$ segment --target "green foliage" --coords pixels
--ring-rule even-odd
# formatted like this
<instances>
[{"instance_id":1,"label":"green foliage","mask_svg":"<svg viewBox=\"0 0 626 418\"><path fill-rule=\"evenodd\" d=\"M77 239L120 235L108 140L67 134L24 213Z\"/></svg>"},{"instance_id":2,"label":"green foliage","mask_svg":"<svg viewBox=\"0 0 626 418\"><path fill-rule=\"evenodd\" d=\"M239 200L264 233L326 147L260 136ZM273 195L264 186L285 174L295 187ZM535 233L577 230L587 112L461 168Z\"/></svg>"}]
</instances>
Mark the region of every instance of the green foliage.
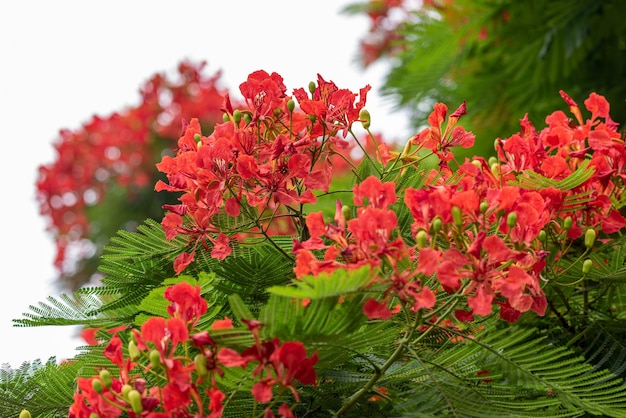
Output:
<instances>
[{"instance_id":1,"label":"green foliage","mask_svg":"<svg viewBox=\"0 0 626 418\"><path fill-rule=\"evenodd\" d=\"M478 133L477 146L470 152L488 155L493 152L490 143L480 138L508 137L519 128L518 121L527 113L534 124L540 124L545 116L555 109L564 109L565 105L557 93L562 89L572 97L586 98L592 91L604 95L612 105L611 113L620 124L626 122L621 115L626 115L626 63L623 58L626 47L626 29L621 21L626 12L626 4L619 0L606 1L588 0L574 2L568 1L459 0L449 3L442 16L421 14L401 27L406 43L404 53L392 61L383 92L397 101L398 107L412 110L414 127L423 126L434 102L442 102L454 107L466 100L470 121L463 122L466 128ZM460 156L466 155L464 150L457 150Z\"/></svg>"},{"instance_id":2,"label":"green foliage","mask_svg":"<svg viewBox=\"0 0 626 418\"><path fill-rule=\"evenodd\" d=\"M360 311L367 294L359 291L367 286L374 272L366 268L350 272L338 270L317 280L311 277L293 281L286 259L275 245L263 241L252 247L238 247L231 263L222 264L205 256L198 257L189 275L164 277L168 267L159 258L172 259L184 243L164 241L157 223L149 221L135 233L120 232L103 257L103 270L107 272L102 287L86 288L41 305L16 323L24 326L85 324L109 327L125 324L139 327L147 315L164 315L168 306L163 294L166 286L183 281L199 284L210 303L208 319L227 314L238 320L256 318L266 325L262 330L264 337L300 341L319 354L318 386L301 388L302 403L295 410L300 416L323 417L338 411L347 400L347 394L358 392L379 374L379 379L345 416L367 416L560 417L590 414L618 417L626 411L626 392L621 381L613 373L624 374L626 351L622 342L625 328L609 321L596 321L569 343L560 343L554 330L540 335L528 329L525 321L503 328L495 318L482 323L483 330L456 331L439 325L429 327L408 340L397 340L402 323L395 321L369 321ZM76 376L87 376L99 367L112 367L100 354L110 334L100 331L101 345L82 348L82 352L69 362L58 365L54 362L24 364L19 370L4 370L0 375L2 393L0 415L9 417L26 406L35 416L50 417L64 416L71 401ZM251 388L245 382L250 370L229 367L223 380L226 389L234 390L226 417L249 414L253 405L246 393ZM609 276L623 284L624 239L602 250L616 252L612 263L592 273L594 279L603 280ZM247 347L252 338L243 327L210 332L215 340L230 347ZM388 362L399 344L405 346L404 355ZM200 326L207 330L211 322L204 319ZM379 402L366 401L370 396L379 396ZM576 295L568 299L571 304L579 303ZM168 255L162 252L164 242L169 246ZM463 337L461 342L453 343L453 338ZM278 247L288 244L278 240ZM136 297L125 297L133 291ZM267 292L258 292L264 285Z\"/></svg>"}]
</instances>

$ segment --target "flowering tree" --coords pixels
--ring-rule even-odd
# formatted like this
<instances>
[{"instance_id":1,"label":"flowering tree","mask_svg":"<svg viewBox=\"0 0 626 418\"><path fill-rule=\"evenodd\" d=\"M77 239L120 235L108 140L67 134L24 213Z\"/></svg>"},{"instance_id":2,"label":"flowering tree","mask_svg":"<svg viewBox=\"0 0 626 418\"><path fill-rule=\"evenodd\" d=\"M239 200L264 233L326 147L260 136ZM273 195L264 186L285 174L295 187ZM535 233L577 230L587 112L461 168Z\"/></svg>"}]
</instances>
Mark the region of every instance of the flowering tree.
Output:
<instances>
[{"instance_id":1,"label":"flowering tree","mask_svg":"<svg viewBox=\"0 0 626 418\"><path fill-rule=\"evenodd\" d=\"M509 135L516 131L518 118L526 112L534 120L539 120L560 105L557 93L561 88L574 97L587 97L592 91L604 95L612 104L616 120L622 124L626 121L626 82L626 67L623 59L626 31L620 17L626 13L625 2L582 0L575 3L565 0L553 0L548 7L542 0L519 1L433 0L365 0L355 2L347 8L349 12L367 16L371 27L361 40L360 61L365 67L381 59L391 67L381 89L404 110L409 109L415 127L426 124L430 107L423 103L457 103L465 99L472 110L472 119L465 122L468 127L490 137ZM490 143L477 144L467 156L492 154Z\"/></svg>"},{"instance_id":2,"label":"flowering tree","mask_svg":"<svg viewBox=\"0 0 626 418\"><path fill-rule=\"evenodd\" d=\"M572 116L559 109L549 115L542 130L523 116L519 133L495 140L495 157L455 160L453 147L472 148L476 138L459 123L467 111L464 103L451 113L443 102L434 105L426 127L397 149L371 133L366 101L369 85L354 93L318 76L317 81L289 93L280 75L258 70L240 85L240 105L223 96L222 121L208 134L194 117L186 122L174 154L164 156L156 166L165 177L154 185L158 193L175 193L177 202L165 204L161 223L147 219L136 232L120 231L106 248L100 268L104 275L100 286L79 288L72 296L48 300L16 322L20 325L82 324L93 329L93 344L61 365L33 363L1 375L8 401L2 414L46 416L92 417L349 416L625 416L626 396L620 375L625 366L622 344L624 299L624 183L625 139L610 116L608 100L595 93L587 97L582 108L564 92L560 92ZM429 155L437 160L436 168L422 162Z\"/></svg>"},{"instance_id":3,"label":"flowering tree","mask_svg":"<svg viewBox=\"0 0 626 418\"><path fill-rule=\"evenodd\" d=\"M154 164L164 155L172 153L180 134L180 119L198 118L207 131L221 119L222 96L227 92L219 83L220 73L208 76L203 73L205 63L182 62L178 67L178 77L171 77L164 74L155 74L140 88L140 104L105 117L96 116L77 130L62 130L55 146L57 157L55 161L40 167L37 183L37 195L41 213L49 223L48 227L55 240L57 252L54 264L59 274L57 284L66 289L75 289L95 278L102 249L119 229L132 230L146 218L159 218L162 204L167 203L163 195L153 195L153 187L159 176Z\"/></svg>"}]
</instances>

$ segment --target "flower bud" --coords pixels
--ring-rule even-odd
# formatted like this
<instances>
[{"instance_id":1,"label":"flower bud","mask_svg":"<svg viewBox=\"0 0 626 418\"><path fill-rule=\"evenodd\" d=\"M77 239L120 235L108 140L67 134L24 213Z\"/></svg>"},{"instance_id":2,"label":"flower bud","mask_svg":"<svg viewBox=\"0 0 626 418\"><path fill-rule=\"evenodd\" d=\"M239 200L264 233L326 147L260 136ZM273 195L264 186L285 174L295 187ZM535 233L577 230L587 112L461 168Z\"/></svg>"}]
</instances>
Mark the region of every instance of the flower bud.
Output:
<instances>
[{"instance_id":1,"label":"flower bud","mask_svg":"<svg viewBox=\"0 0 626 418\"><path fill-rule=\"evenodd\" d=\"M490 156L488 160L488 163L490 167L499 162L495 156Z\"/></svg>"},{"instance_id":2,"label":"flower bud","mask_svg":"<svg viewBox=\"0 0 626 418\"><path fill-rule=\"evenodd\" d=\"M416 242L417 246L419 249L424 248L428 246L428 236L425 230L421 229L416 235Z\"/></svg>"},{"instance_id":3,"label":"flower bud","mask_svg":"<svg viewBox=\"0 0 626 418\"><path fill-rule=\"evenodd\" d=\"M141 395L137 390L133 389L128 393L128 402L130 405L133 411L137 414L141 413L143 409L142 404L142 400Z\"/></svg>"},{"instance_id":4,"label":"flower bud","mask_svg":"<svg viewBox=\"0 0 626 418\"><path fill-rule=\"evenodd\" d=\"M99 374L99 376L101 380L105 387L109 388L112 384L112 376L110 372L106 369L102 369Z\"/></svg>"},{"instance_id":5,"label":"flower bud","mask_svg":"<svg viewBox=\"0 0 626 418\"><path fill-rule=\"evenodd\" d=\"M223 113L222 118L223 118L223 122L229 122L230 119L228 114L227 113Z\"/></svg>"},{"instance_id":6,"label":"flower bud","mask_svg":"<svg viewBox=\"0 0 626 418\"><path fill-rule=\"evenodd\" d=\"M287 103L287 107L289 112L293 112L295 108L295 101L292 99L290 99Z\"/></svg>"},{"instance_id":7,"label":"flower bud","mask_svg":"<svg viewBox=\"0 0 626 418\"><path fill-rule=\"evenodd\" d=\"M364 128L365 129L369 129L371 124L371 117L369 111L365 109L362 109L359 114L359 118L361 121Z\"/></svg>"},{"instance_id":8,"label":"flower bud","mask_svg":"<svg viewBox=\"0 0 626 418\"><path fill-rule=\"evenodd\" d=\"M31 415L29 411L25 409L24 409L20 412L19 417L20 418L31 418Z\"/></svg>"},{"instance_id":9,"label":"flower bud","mask_svg":"<svg viewBox=\"0 0 626 418\"><path fill-rule=\"evenodd\" d=\"M243 116L244 121L246 124L250 124L252 121L252 115L248 113L244 113Z\"/></svg>"},{"instance_id":10,"label":"flower bud","mask_svg":"<svg viewBox=\"0 0 626 418\"><path fill-rule=\"evenodd\" d=\"M273 112L274 117L278 118L281 114L282 112L280 108L275 108Z\"/></svg>"},{"instance_id":11,"label":"flower bud","mask_svg":"<svg viewBox=\"0 0 626 418\"><path fill-rule=\"evenodd\" d=\"M150 362L153 368L157 369L161 367L160 353L155 349L150 352L149 356Z\"/></svg>"},{"instance_id":12,"label":"flower bud","mask_svg":"<svg viewBox=\"0 0 626 418\"><path fill-rule=\"evenodd\" d=\"M569 216L568 216L564 219L563 224L563 228L567 231L569 231L571 229L573 222L572 218Z\"/></svg>"},{"instance_id":13,"label":"flower bud","mask_svg":"<svg viewBox=\"0 0 626 418\"><path fill-rule=\"evenodd\" d=\"M242 115L241 116L241 112L239 109L235 109L233 113L233 119L235 123L236 124L238 125L240 123Z\"/></svg>"},{"instance_id":14,"label":"flower bud","mask_svg":"<svg viewBox=\"0 0 626 418\"><path fill-rule=\"evenodd\" d=\"M128 350L129 356L132 361L136 361L141 357L141 353L137 346L135 342L131 340L128 345Z\"/></svg>"},{"instance_id":15,"label":"flower bud","mask_svg":"<svg viewBox=\"0 0 626 418\"><path fill-rule=\"evenodd\" d=\"M440 218L438 217L437 217L432 221L431 226L433 233L433 235L435 235L441 230L442 226L442 222Z\"/></svg>"},{"instance_id":16,"label":"flower bud","mask_svg":"<svg viewBox=\"0 0 626 418\"><path fill-rule=\"evenodd\" d=\"M583 263L582 268L582 272L584 275L588 274L591 270L593 263L591 259L586 259Z\"/></svg>"},{"instance_id":17,"label":"flower bud","mask_svg":"<svg viewBox=\"0 0 626 418\"><path fill-rule=\"evenodd\" d=\"M308 85L308 89L311 94L315 94L314 93L316 90L316 86L315 82L311 81Z\"/></svg>"},{"instance_id":18,"label":"flower bud","mask_svg":"<svg viewBox=\"0 0 626 418\"><path fill-rule=\"evenodd\" d=\"M194 134L194 140L197 142L201 141L202 136L199 134Z\"/></svg>"},{"instance_id":19,"label":"flower bud","mask_svg":"<svg viewBox=\"0 0 626 418\"><path fill-rule=\"evenodd\" d=\"M95 392L100 394L103 392L103 388L102 383L101 381L97 379L93 379L92 382L92 388L93 388Z\"/></svg>"},{"instance_id":20,"label":"flower bud","mask_svg":"<svg viewBox=\"0 0 626 418\"><path fill-rule=\"evenodd\" d=\"M482 169L482 165L481 161L477 160L472 160L471 163L476 166L476 167L480 169L481 167Z\"/></svg>"},{"instance_id":21,"label":"flower bud","mask_svg":"<svg viewBox=\"0 0 626 418\"><path fill-rule=\"evenodd\" d=\"M479 208L480 212L484 214L488 209L489 207L489 203L486 201L482 201L480 204Z\"/></svg>"},{"instance_id":22,"label":"flower bud","mask_svg":"<svg viewBox=\"0 0 626 418\"><path fill-rule=\"evenodd\" d=\"M584 240L584 244L587 249L589 249L593 247L595 243L596 237L596 233L594 229L590 228L585 232Z\"/></svg>"},{"instance_id":23,"label":"flower bud","mask_svg":"<svg viewBox=\"0 0 626 418\"><path fill-rule=\"evenodd\" d=\"M459 227L459 228L463 226L463 217L461 209L458 206L454 206L451 208L451 212L453 220L455 226Z\"/></svg>"},{"instance_id":24,"label":"flower bud","mask_svg":"<svg viewBox=\"0 0 626 418\"><path fill-rule=\"evenodd\" d=\"M133 388L131 385L127 384L126 384L122 386L121 393L122 397L126 400L128 399L128 395L129 393Z\"/></svg>"},{"instance_id":25,"label":"flower bud","mask_svg":"<svg viewBox=\"0 0 626 418\"><path fill-rule=\"evenodd\" d=\"M547 237L547 234L545 230L542 230L538 233L537 237L541 242L545 242Z\"/></svg>"},{"instance_id":26,"label":"flower bud","mask_svg":"<svg viewBox=\"0 0 626 418\"><path fill-rule=\"evenodd\" d=\"M96 413L92 412L91 414L90 412L89 418L100 418L100 416Z\"/></svg>"},{"instance_id":27,"label":"flower bud","mask_svg":"<svg viewBox=\"0 0 626 418\"><path fill-rule=\"evenodd\" d=\"M343 205L341 209L342 215L343 216L345 220L350 220L352 217L352 212L351 208L347 205Z\"/></svg>"},{"instance_id":28,"label":"flower bud","mask_svg":"<svg viewBox=\"0 0 626 418\"><path fill-rule=\"evenodd\" d=\"M507 217L507 225L509 228L513 228L516 225L517 221L517 216L515 212L510 212Z\"/></svg>"},{"instance_id":29,"label":"flower bud","mask_svg":"<svg viewBox=\"0 0 626 418\"><path fill-rule=\"evenodd\" d=\"M205 355L201 353L200 353L195 356L194 361L195 367L198 374L198 375L203 377L207 375L208 371L206 366L207 364L207 360Z\"/></svg>"},{"instance_id":30,"label":"flower bud","mask_svg":"<svg viewBox=\"0 0 626 418\"><path fill-rule=\"evenodd\" d=\"M498 176L499 174L499 168L500 168L498 164L496 163L490 165L490 169L492 173L494 176Z\"/></svg>"}]
</instances>

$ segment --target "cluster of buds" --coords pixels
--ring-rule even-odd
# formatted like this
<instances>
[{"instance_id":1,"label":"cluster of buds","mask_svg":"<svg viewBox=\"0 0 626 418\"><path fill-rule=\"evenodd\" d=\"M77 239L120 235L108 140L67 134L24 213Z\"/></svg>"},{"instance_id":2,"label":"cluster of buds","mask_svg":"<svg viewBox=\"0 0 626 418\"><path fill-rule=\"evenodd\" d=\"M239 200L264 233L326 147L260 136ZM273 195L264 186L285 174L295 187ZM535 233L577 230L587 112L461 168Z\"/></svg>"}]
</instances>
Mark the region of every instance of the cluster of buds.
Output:
<instances>
[{"instance_id":1,"label":"cluster of buds","mask_svg":"<svg viewBox=\"0 0 626 418\"><path fill-rule=\"evenodd\" d=\"M101 369L96 376L77 378L78 387L69 414L69 418L116 418L125 413L131 418L202 417L213 418L222 416L227 398L221 387L221 379L228 368L253 368L251 394L256 403L265 404L265 416L274 417L273 407L282 400L276 411L283 418L294 417L289 401L300 402L296 384L315 385L317 377L313 367L318 360L317 354L307 357L304 345L297 341L261 340L259 333L262 324L254 320L244 320L253 340L252 345L240 353L215 341L207 330L197 330L197 323L207 310L207 302L200 296L200 286L182 282L166 289L165 296L171 303L168 308L169 318L152 317L143 323L140 330L132 329L125 356L122 339L117 333L111 338L104 351L104 355L115 367ZM212 332L233 327L232 321L226 318L214 321L211 327Z\"/></svg>"}]
</instances>

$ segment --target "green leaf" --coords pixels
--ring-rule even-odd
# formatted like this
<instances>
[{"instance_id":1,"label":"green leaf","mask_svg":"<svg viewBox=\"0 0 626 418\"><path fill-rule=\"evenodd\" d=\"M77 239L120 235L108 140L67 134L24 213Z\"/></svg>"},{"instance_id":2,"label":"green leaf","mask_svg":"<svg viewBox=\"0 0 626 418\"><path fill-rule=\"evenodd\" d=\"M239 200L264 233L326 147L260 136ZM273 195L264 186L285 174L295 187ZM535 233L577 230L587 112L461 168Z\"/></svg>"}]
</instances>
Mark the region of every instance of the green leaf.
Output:
<instances>
[{"instance_id":1,"label":"green leaf","mask_svg":"<svg viewBox=\"0 0 626 418\"><path fill-rule=\"evenodd\" d=\"M355 270L350 271L342 269L336 270L331 273L322 272L317 276L307 276L292 281L291 285L285 286L273 286L268 289L269 293L286 297L302 299L309 299L313 300L339 296L358 291L370 282L373 275L368 265Z\"/></svg>"}]
</instances>

